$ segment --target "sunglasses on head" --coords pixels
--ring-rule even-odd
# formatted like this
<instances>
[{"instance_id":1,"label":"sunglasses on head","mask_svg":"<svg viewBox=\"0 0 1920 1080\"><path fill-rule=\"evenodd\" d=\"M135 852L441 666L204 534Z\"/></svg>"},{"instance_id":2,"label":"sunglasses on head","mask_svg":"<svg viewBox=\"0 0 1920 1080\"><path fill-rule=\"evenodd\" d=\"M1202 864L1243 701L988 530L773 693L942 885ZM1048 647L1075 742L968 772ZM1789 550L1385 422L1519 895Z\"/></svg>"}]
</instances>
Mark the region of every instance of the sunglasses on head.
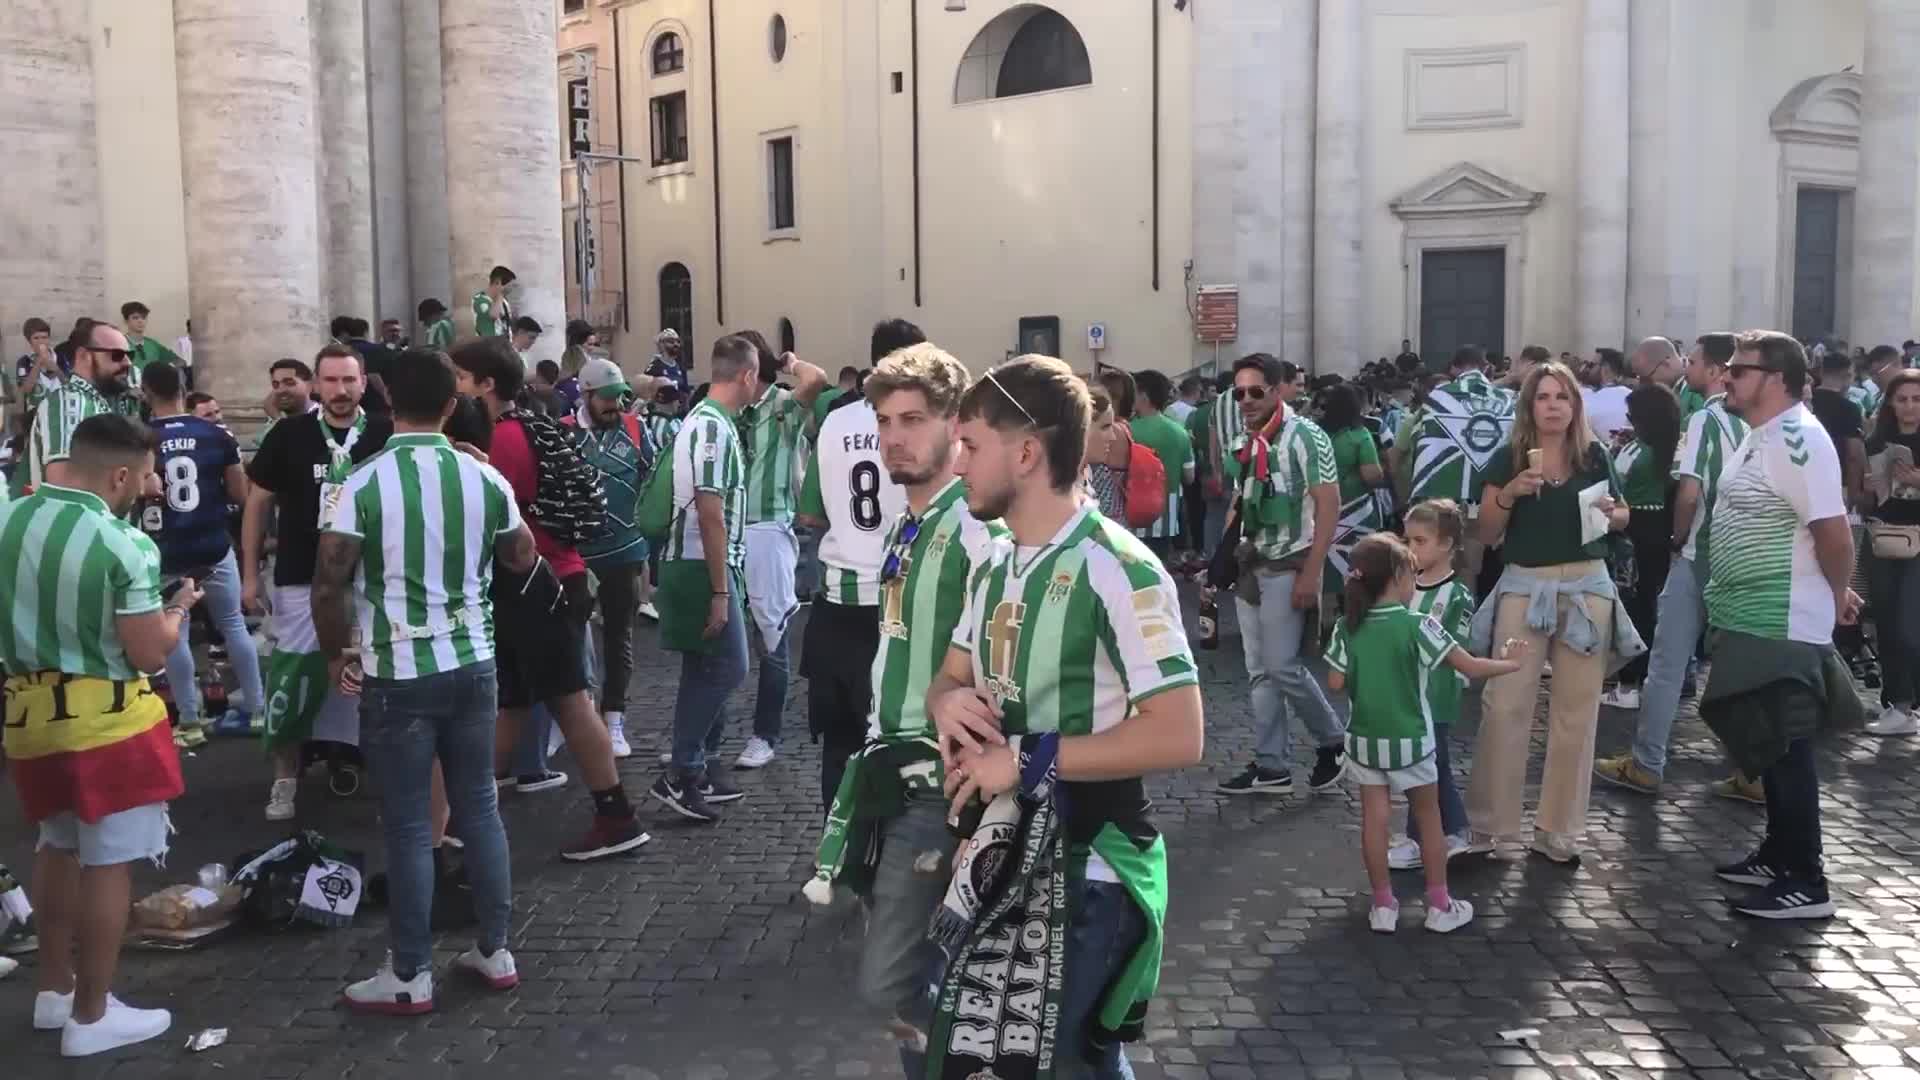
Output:
<instances>
[{"instance_id":1,"label":"sunglasses on head","mask_svg":"<svg viewBox=\"0 0 1920 1080\"><path fill-rule=\"evenodd\" d=\"M1233 400L1237 402L1247 400L1259 401L1265 398L1268 392L1266 388L1255 386L1243 387L1235 386L1232 391Z\"/></svg>"}]
</instances>

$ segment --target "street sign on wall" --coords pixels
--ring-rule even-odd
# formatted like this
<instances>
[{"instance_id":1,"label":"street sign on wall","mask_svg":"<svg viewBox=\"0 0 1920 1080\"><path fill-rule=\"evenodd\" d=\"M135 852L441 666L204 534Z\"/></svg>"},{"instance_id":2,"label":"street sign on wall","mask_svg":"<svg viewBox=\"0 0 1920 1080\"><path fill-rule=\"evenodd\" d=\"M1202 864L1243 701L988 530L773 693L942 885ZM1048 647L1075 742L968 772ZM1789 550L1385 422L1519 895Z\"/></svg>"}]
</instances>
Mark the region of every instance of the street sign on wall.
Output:
<instances>
[{"instance_id":1,"label":"street sign on wall","mask_svg":"<svg viewBox=\"0 0 1920 1080\"><path fill-rule=\"evenodd\" d=\"M580 77L568 80L569 141L573 155L591 153L593 149L591 103L588 78Z\"/></svg>"},{"instance_id":2,"label":"street sign on wall","mask_svg":"<svg viewBox=\"0 0 1920 1080\"><path fill-rule=\"evenodd\" d=\"M1194 327L1197 340L1203 343L1219 345L1233 342L1237 339L1238 321L1238 285L1213 285L1200 287L1197 291Z\"/></svg>"}]
</instances>

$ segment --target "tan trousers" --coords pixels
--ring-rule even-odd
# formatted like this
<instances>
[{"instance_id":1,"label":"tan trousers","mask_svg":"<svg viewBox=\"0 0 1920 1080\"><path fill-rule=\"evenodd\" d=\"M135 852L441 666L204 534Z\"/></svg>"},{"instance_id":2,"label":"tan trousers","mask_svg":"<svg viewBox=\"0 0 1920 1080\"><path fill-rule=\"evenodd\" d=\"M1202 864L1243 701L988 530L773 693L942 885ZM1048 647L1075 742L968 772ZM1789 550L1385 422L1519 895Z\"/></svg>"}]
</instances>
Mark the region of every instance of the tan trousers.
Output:
<instances>
[{"instance_id":1,"label":"tan trousers","mask_svg":"<svg viewBox=\"0 0 1920 1080\"><path fill-rule=\"evenodd\" d=\"M1535 827L1571 839L1584 832L1589 799L1599 701L1605 672L1606 649L1587 657L1526 625L1527 596L1503 596L1496 611L1494 649L1511 637L1528 643L1518 672L1488 680L1483 697L1483 717L1478 733L1466 806L1474 832L1510 838L1523 828L1523 796L1531 736L1543 664L1550 659L1553 669L1548 716L1548 741ZM1612 602L1600 596L1583 598L1604 642L1611 637ZM1596 561L1529 570L1561 580L1584 576L1600 566ZM1572 601L1561 598L1556 632L1563 627Z\"/></svg>"}]
</instances>

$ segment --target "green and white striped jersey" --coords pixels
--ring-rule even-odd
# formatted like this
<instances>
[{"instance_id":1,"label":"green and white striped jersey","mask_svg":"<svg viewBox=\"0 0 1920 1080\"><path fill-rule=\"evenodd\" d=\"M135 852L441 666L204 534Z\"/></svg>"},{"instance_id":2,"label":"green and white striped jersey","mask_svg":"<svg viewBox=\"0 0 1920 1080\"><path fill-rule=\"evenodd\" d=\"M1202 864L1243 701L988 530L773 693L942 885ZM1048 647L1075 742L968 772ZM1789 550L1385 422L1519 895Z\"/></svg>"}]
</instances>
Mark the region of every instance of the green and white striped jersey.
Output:
<instances>
[{"instance_id":1,"label":"green and white striped jersey","mask_svg":"<svg viewBox=\"0 0 1920 1080\"><path fill-rule=\"evenodd\" d=\"M1821 570L1809 526L1813 522L1847 515L1838 454L1824 427L1804 404L1797 403L1769 422L1752 429L1728 458L1721 474L1711 535L1713 558L1705 596L1709 626L1764 638L1830 645L1836 617L1834 593Z\"/></svg>"},{"instance_id":2,"label":"green and white striped jersey","mask_svg":"<svg viewBox=\"0 0 1920 1080\"><path fill-rule=\"evenodd\" d=\"M1435 753L1435 716L1431 708L1432 684L1452 674L1439 670L1457 644L1436 618L1413 613L1405 605L1382 603L1373 607L1355 628L1344 615L1337 623L1325 656L1330 669L1344 675L1351 706L1346 751L1354 761L1373 770L1403 769L1422 762Z\"/></svg>"},{"instance_id":3,"label":"green and white striped jersey","mask_svg":"<svg viewBox=\"0 0 1920 1080\"><path fill-rule=\"evenodd\" d=\"M1418 615L1434 617L1457 644L1464 648L1469 640L1471 620L1475 609L1474 591L1457 573L1429 585L1417 585L1411 609ZM1429 680L1427 699L1435 724L1452 724L1458 717L1462 692L1468 681L1464 675L1454 672L1452 679L1439 674Z\"/></svg>"},{"instance_id":4,"label":"green and white striped jersey","mask_svg":"<svg viewBox=\"0 0 1920 1080\"><path fill-rule=\"evenodd\" d=\"M1711 525L1714 516L1722 471L1728 457L1747 435L1749 425L1726 410L1724 393L1707 400L1704 406L1688 418L1675 456L1673 472L1676 477L1690 477L1700 482L1701 492L1686 542L1680 554L1683 558L1703 564L1709 563L1711 548Z\"/></svg>"},{"instance_id":5,"label":"green and white striped jersey","mask_svg":"<svg viewBox=\"0 0 1920 1080\"><path fill-rule=\"evenodd\" d=\"M1682 375L1672 384L1671 388L1680 404L1683 421L1705 406L1707 401L1706 397L1698 391L1692 388L1686 377Z\"/></svg>"},{"instance_id":6,"label":"green and white striped jersey","mask_svg":"<svg viewBox=\"0 0 1920 1080\"><path fill-rule=\"evenodd\" d=\"M507 336L513 317L510 304L504 297L497 303L483 290L473 294L471 304L474 317L476 335L482 337Z\"/></svg>"},{"instance_id":7,"label":"green and white striped jersey","mask_svg":"<svg viewBox=\"0 0 1920 1080\"><path fill-rule=\"evenodd\" d=\"M905 489L892 481L879 452L876 413L864 400L835 409L826 415L802 485L798 508L800 513L827 520L829 527L820 542L824 598L838 605L871 607L880 603L880 571L886 554L888 525L906 511Z\"/></svg>"},{"instance_id":8,"label":"green and white striped jersey","mask_svg":"<svg viewBox=\"0 0 1920 1080\"><path fill-rule=\"evenodd\" d=\"M1497 449L1508 444L1515 411L1515 393L1492 384L1482 372L1473 370L1434 390L1422 409L1415 439L1410 501L1445 498L1457 501L1463 508L1477 504L1481 496L1487 464Z\"/></svg>"},{"instance_id":9,"label":"green and white striped jersey","mask_svg":"<svg viewBox=\"0 0 1920 1080\"><path fill-rule=\"evenodd\" d=\"M1317 511L1311 490L1322 485L1337 485L1337 466L1332 441L1320 426L1292 410L1268 446L1269 478L1262 482L1254 463L1240 467L1239 486L1242 495L1243 535L1252 540L1262 558L1276 561L1310 550Z\"/></svg>"},{"instance_id":10,"label":"green and white striped jersey","mask_svg":"<svg viewBox=\"0 0 1920 1080\"><path fill-rule=\"evenodd\" d=\"M741 411L737 424L742 440L747 470L746 493L746 522L751 525L766 522L791 523L794 515L794 464L798 445L810 417L788 388L771 384L757 401Z\"/></svg>"},{"instance_id":11,"label":"green and white striped jersey","mask_svg":"<svg viewBox=\"0 0 1920 1080\"><path fill-rule=\"evenodd\" d=\"M1232 472L1228 460L1247 435L1245 424L1240 405L1229 392L1218 395L1215 399L1210 420L1212 445L1210 449L1210 465L1217 470L1228 473Z\"/></svg>"},{"instance_id":12,"label":"green and white striped jersey","mask_svg":"<svg viewBox=\"0 0 1920 1080\"><path fill-rule=\"evenodd\" d=\"M496 538L520 527L522 520L509 484L498 471L455 449L442 434L391 435L381 452L357 466L346 480L332 519L322 529L361 539L361 563L353 582L364 673L375 678L409 680L439 674L494 658L491 585Z\"/></svg>"},{"instance_id":13,"label":"green and white striped jersey","mask_svg":"<svg viewBox=\"0 0 1920 1080\"><path fill-rule=\"evenodd\" d=\"M1156 693L1197 683L1196 667L1185 632L1175 585L1157 558L1126 528L1084 505L1046 545L1036 548L999 547L975 576L952 643L971 654L973 684L988 693L1002 710L1002 730L1007 733L1050 732L1081 736L1113 727Z\"/></svg>"},{"instance_id":14,"label":"green and white striped jersey","mask_svg":"<svg viewBox=\"0 0 1920 1080\"><path fill-rule=\"evenodd\" d=\"M39 402L30 434L28 452L28 482L37 485L44 482L46 466L68 458L74 430L85 420L95 415L110 414L138 417L140 405L137 372L129 366L127 377L129 392L110 398L101 393L89 379L76 375L66 378L59 388L51 391Z\"/></svg>"},{"instance_id":15,"label":"green and white striped jersey","mask_svg":"<svg viewBox=\"0 0 1920 1080\"><path fill-rule=\"evenodd\" d=\"M125 655L114 620L119 616L144 614L162 608L160 558L156 545L135 526L114 516L104 501L92 493L41 482L34 493L0 507L0 564L9 568L0 578L0 600L10 617L0 629L0 661L12 675L49 671L111 679L133 679L140 675Z\"/></svg>"},{"instance_id":16,"label":"green and white striped jersey","mask_svg":"<svg viewBox=\"0 0 1920 1080\"><path fill-rule=\"evenodd\" d=\"M727 538L727 565L736 571L745 571L745 529L746 470L732 413L709 396L691 409L675 441L672 454L674 519L664 558L699 560L705 559L695 498L699 492L719 495Z\"/></svg>"},{"instance_id":17,"label":"green and white striped jersey","mask_svg":"<svg viewBox=\"0 0 1920 1080\"><path fill-rule=\"evenodd\" d=\"M444 318L428 325L425 344L430 348L446 351L451 348L455 339L455 328L452 318Z\"/></svg>"},{"instance_id":18,"label":"green and white striped jersey","mask_svg":"<svg viewBox=\"0 0 1920 1080\"><path fill-rule=\"evenodd\" d=\"M886 739L930 736L934 729L924 703L931 680L939 670L965 608L972 576L1011 543L1006 528L997 522L980 522L966 508L963 482L955 477L936 495L920 519L903 513L886 536L886 549L901 551L899 572L882 587L879 620L880 637L872 668L873 706L869 716L869 738ZM902 532L911 524L916 531L910 546L898 547Z\"/></svg>"}]
</instances>

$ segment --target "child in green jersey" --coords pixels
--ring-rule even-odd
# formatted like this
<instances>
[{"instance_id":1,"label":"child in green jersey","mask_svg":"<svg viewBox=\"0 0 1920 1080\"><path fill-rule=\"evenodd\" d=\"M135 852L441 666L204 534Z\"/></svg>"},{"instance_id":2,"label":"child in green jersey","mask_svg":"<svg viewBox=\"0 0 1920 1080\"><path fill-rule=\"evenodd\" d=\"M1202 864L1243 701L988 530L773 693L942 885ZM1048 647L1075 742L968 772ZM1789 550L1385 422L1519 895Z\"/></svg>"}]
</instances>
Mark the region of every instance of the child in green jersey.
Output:
<instances>
[{"instance_id":1,"label":"child in green jersey","mask_svg":"<svg viewBox=\"0 0 1920 1080\"><path fill-rule=\"evenodd\" d=\"M1458 504L1448 498L1425 501L1408 510L1404 532L1414 563L1416 589L1411 607L1414 614L1434 617L1456 642L1465 646L1475 605L1474 588L1466 576L1465 539L1466 519ZM1466 679L1455 673L1439 675L1428 682L1428 698L1434 721L1437 802L1449 860L1470 847L1470 827L1464 802L1452 776L1449 748L1450 727L1460 711ZM1413 807L1409 806L1406 837L1395 843L1387 854L1390 870L1419 869L1422 863L1420 835Z\"/></svg>"},{"instance_id":2,"label":"child in green jersey","mask_svg":"<svg viewBox=\"0 0 1920 1080\"><path fill-rule=\"evenodd\" d=\"M1348 692L1352 706L1347 745L1349 771L1361 784L1363 852L1372 893L1370 925L1375 932L1392 933L1399 917L1388 869L1388 826L1392 793L1407 794L1417 822L1427 886L1427 929L1447 933L1472 920L1472 904L1451 897L1446 882L1446 844L1439 811L1434 719L1429 688L1433 680L1453 677L1442 666L1473 679L1511 673L1520 667L1511 657L1524 646L1509 642L1500 660L1471 657L1432 615L1417 615L1407 607L1416 594L1415 563L1406 545L1391 534L1377 533L1362 539L1355 547L1345 591L1345 611L1328 651L1331 688Z\"/></svg>"}]
</instances>

